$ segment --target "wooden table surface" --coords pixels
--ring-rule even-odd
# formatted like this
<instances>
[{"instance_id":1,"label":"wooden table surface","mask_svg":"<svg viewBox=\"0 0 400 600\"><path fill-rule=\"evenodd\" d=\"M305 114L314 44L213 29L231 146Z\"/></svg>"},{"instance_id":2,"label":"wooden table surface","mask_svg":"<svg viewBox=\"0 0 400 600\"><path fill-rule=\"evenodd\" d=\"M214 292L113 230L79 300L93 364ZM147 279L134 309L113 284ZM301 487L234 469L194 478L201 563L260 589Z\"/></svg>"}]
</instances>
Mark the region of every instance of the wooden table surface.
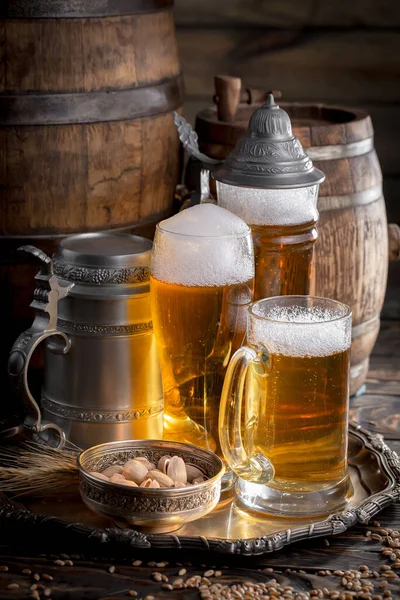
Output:
<instances>
[{"instance_id":1,"label":"wooden table surface","mask_svg":"<svg viewBox=\"0 0 400 600\"><path fill-rule=\"evenodd\" d=\"M226 556L203 552L151 551L141 550L118 556L106 556L104 552L94 557L85 555L85 548L66 548L67 555L45 554L49 549L42 539L0 534L0 600L7 599L37 598L105 600L134 597L143 599L147 597L181 599L234 597L232 589L223 587L247 583L247 587L236 588L236 597L256 598L257 587L250 588L250 582L266 582L263 599L270 600L280 597L296 600L315 598L384 600L388 598L400 598L400 558L400 540L395 540L400 534L393 533L391 542L384 530L400 530L400 505L395 503L377 515L378 522L352 528L343 534L327 539L315 539L295 544L275 553L258 557ZM395 409L400 400L400 323L395 321L382 323L381 332L372 356L366 394L351 400L352 417L358 414L359 408L373 403L380 407L389 402ZM182 584L178 581L174 590L164 589L166 582L154 581L161 578L155 572L168 577L168 583L172 584L178 579L185 581L194 575L202 575L209 570L218 572L207 577L211 583L222 584L222 588L206 586L203 591L193 588L179 588ZM391 448L400 453L400 440L391 440L390 435L384 437ZM388 549L390 542L394 546L391 557ZM186 573L179 576L180 569L186 569ZM60 546L60 539L55 539L56 546Z\"/></svg>"}]
</instances>

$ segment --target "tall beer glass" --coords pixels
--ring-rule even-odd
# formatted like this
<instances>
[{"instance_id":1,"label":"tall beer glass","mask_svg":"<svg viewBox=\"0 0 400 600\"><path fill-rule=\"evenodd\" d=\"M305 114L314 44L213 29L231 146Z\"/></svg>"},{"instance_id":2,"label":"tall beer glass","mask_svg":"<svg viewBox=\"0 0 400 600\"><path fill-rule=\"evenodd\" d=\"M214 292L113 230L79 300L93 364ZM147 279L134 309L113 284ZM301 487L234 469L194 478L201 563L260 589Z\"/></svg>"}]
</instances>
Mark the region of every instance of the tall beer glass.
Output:
<instances>
[{"instance_id":1,"label":"tall beer glass","mask_svg":"<svg viewBox=\"0 0 400 600\"><path fill-rule=\"evenodd\" d=\"M221 446L228 465L240 476L235 490L239 498L245 505L268 513L298 516L324 514L344 503L352 494L347 463L349 377L349 356L351 340L351 311L347 306L332 300L307 296L282 296L262 300L253 304L249 309L247 345L236 352L229 365L222 395L219 426ZM242 399L245 383L245 405L242 413Z\"/></svg>"},{"instance_id":2,"label":"tall beer glass","mask_svg":"<svg viewBox=\"0 0 400 600\"><path fill-rule=\"evenodd\" d=\"M254 269L253 247L250 228L239 218L226 210L211 204L201 204L185 210L158 225L154 241L151 268L151 295L153 324L158 347L164 392L164 438L192 443L220 453L218 430L218 415L223 382L227 366L232 355L243 343L246 330L247 308L252 300Z\"/></svg>"},{"instance_id":3,"label":"tall beer glass","mask_svg":"<svg viewBox=\"0 0 400 600\"><path fill-rule=\"evenodd\" d=\"M309 294L313 248L317 236L316 226L318 219L317 203L318 185L292 189L267 190L237 187L217 182L218 204L231 211L251 226L253 236L255 259L255 300L280 295Z\"/></svg>"}]
</instances>

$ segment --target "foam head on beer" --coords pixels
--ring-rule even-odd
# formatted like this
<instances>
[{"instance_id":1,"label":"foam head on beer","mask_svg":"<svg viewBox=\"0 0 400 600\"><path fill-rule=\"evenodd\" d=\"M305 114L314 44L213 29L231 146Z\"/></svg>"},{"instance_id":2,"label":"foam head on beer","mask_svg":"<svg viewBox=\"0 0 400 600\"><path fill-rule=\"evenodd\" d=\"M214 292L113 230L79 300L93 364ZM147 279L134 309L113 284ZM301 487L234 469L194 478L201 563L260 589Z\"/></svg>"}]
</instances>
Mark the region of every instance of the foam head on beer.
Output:
<instances>
[{"instance_id":1,"label":"foam head on beer","mask_svg":"<svg viewBox=\"0 0 400 600\"><path fill-rule=\"evenodd\" d=\"M191 207L160 223L155 237L151 268L152 276L161 281L188 286L216 286L236 284L250 280L254 277L254 262L252 241L249 228L243 220L227 210L213 204L206 203Z\"/></svg>"},{"instance_id":2,"label":"foam head on beer","mask_svg":"<svg viewBox=\"0 0 400 600\"><path fill-rule=\"evenodd\" d=\"M300 188L284 189L260 189L232 186L217 181L218 205L231 211L250 225L268 225L272 226L287 225L297 225L318 220L317 204L318 185Z\"/></svg>"},{"instance_id":3,"label":"foam head on beer","mask_svg":"<svg viewBox=\"0 0 400 600\"><path fill-rule=\"evenodd\" d=\"M343 308L343 314L337 314L331 310L318 306L303 306L294 304L290 306L271 306L267 308L261 303L253 305L251 312L256 318L251 320L251 330L248 334L248 341L256 346L260 344L264 345L271 354L277 354L294 357L325 356L346 351L351 345L351 319L340 319L346 315Z\"/></svg>"}]
</instances>

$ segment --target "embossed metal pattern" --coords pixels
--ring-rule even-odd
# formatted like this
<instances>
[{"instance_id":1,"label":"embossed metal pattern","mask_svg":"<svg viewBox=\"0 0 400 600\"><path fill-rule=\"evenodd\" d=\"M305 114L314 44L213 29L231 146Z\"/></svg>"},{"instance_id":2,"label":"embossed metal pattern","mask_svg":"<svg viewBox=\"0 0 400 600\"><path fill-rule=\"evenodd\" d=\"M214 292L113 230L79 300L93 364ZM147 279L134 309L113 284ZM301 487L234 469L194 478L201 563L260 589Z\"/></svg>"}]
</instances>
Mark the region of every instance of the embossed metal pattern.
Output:
<instances>
[{"instance_id":1,"label":"embossed metal pattern","mask_svg":"<svg viewBox=\"0 0 400 600\"><path fill-rule=\"evenodd\" d=\"M153 330L153 325L152 321L125 325L105 325L80 323L74 322L59 318L57 321L57 327L61 330L69 333L89 335L102 336L122 336L140 334L150 332Z\"/></svg>"},{"instance_id":2,"label":"embossed metal pattern","mask_svg":"<svg viewBox=\"0 0 400 600\"><path fill-rule=\"evenodd\" d=\"M385 481L375 493L365 493L369 496L349 509L322 520L304 524L304 521L292 521L287 525L280 519L276 520L276 530L267 534L264 526L264 536L261 521L258 527L260 534L254 537L230 539L193 534L175 535L145 534L133 529L108 528L103 529L82 523L82 511L80 510L78 523L46 515L33 514L6 501L2 503L0 498L0 528L5 522L8 528L12 527L15 534L26 532L26 523L36 526L35 530L39 535L41 523L48 530L52 523L58 532L68 531L69 540L81 541L83 536L107 551L111 556L113 551L121 551L125 548L170 550L171 549L206 550L228 554L256 555L273 552L293 543L312 538L340 534L357 523L368 522L380 511L400 498L400 463L397 454L389 449L381 438L355 424L350 424L350 438L359 445L363 465L372 478L377 478L371 470L371 463L376 460L379 473ZM197 522L201 527L208 519ZM190 527L185 525L183 532ZM361 480L358 486L363 487ZM246 523L246 515L242 522Z\"/></svg>"},{"instance_id":3,"label":"embossed metal pattern","mask_svg":"<svg viewBox=\"0 0 400 600\"><path fill-rule=\"evenodd\" d=\"M216 167L212 172L215 179L220 182L232 185L265 189L293 188L319 184L325 179L324 174L313 166L311 159L305 152L298 138L293 135L289 115L275 103L272 94L268 94L267 102L255 111L251 116L246 135L238 140L235 147L222 164Z\"/></svg>"},{"instance_id":4,"label":"embossed metal pattern","mask_svg":"<svg viewBox=\"0 0 400 600\"><path fill-rule=\"evenodd\" d=\"M59 277L66 280L78 283L83 283L99 285L110 284L140 283L148 281L150 276L150 272L149 267L119 268L105 268L83 267L70 264L58 260L54 260L54 273Z\"/></svg>"},{"instance_id":5,"label":"embossed metal pattern","mask_svg":"<svg viewBox=\"0 0 400 600\"><path fill-rule=\"evenodd\" d=\"M25 19L40 18L80 18L95 17L120 16L144 13L150 13L166 9L173 6L175 0L76 0L72 3L71 0L38 0L8 0L5 5L0 7L0 17L16 19L21 18Z\"/></svg>"},{"instance_id":6,"label":"embossed metal pattern","mask_svg":"<svg viewBox=\"0 0 400 600\"><path fill-rule=\"evenodd\" d=\"M42 391L41 400L42 406L47 412L72 420L100 423L116 423L127 422L140 419L146 419L158 414L163 410L164 405L163 400L159 400L150 404L149 402L145 407L139 407L134 410L130 410L126 411L122 410L115 411L105 410L85 410L81 408L69 406L55 402L45 396Z\"/></svg>"},{"instance_id":7,"label":"embossed metal pattern","mask_svg":"<svg viewBox=\"0 0 400 600\"><path fill-rule=\"evenodd\" d=\"M174 442L151 440L138 440L106 443L87 449L78 458L78 466L80 473L80 492L83 500L87 506L99 514L126 523L146 528L151 531L171 531L181 527L184 523L200 518L210 512L219 501L222 476L225 470L221 460L213 453L190 445ZM143 456L157 465L159 459L166 454L180 456L184 461L200 468L208 478L202 483L179 488L150 488L130 487L100 480L90 474L91 471L101 471L114 464L121 464L137 456Z\"/></svg>"},{"instance_id":8,"label":"embossed metal pattern","mask_svg":"<svg viewBox=\"0 0 400 600\"><path fill-rule=\"evenodd\" d=\"M381 510L400 498L400 462L396 453L391 450L381 438L357 425L350 422L350 437L355 445L359 445L362 464L367 471L371 469L372 462L376 461L377 474L369 473L372 480L378 476L383 478L375 484L380 489L374 493L365 492L364 483L358 483L367 496L360 501L350 506L345 510L331 515L324 519L313 519L312 524L303 521L276 519L272 525L275 530L268 532L268 521L265 517L257 519L256 526L261 535L264 522L265 534L255 537L239 535L229 514L229 503L219 505L206 521L197 521L183 526L182 535L148 535L140 538L140 547L159 548L165 549L170 548L207 549L221 553L251 555L273 552L289 544L306 539L342 533L355 524L368 522ZM207 535L207 526L219 511L228 525L226 531L231 539L222 538L217 535ZM246 529L251 518L250 514L244 512L241 522L241 532ZM136 532L126 533L128 539L131 534L134 546ZM194 531L201 531L202 535L195 535Z\"/></svg>"}]
</instances>

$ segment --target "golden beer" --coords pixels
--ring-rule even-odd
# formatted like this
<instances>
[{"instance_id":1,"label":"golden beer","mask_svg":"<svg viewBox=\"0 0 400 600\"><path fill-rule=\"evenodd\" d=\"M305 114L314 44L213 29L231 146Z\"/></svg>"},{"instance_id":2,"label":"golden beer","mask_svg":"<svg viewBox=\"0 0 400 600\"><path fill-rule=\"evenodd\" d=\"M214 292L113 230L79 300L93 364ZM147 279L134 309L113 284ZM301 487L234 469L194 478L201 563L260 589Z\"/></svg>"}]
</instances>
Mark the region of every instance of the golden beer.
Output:
<instances>
[{"instance_id":1,"label":"golden beer","mask_svg":"<svg viewBox=\"0 0 400 600\"><path fill-rule=\"evenodd\" d=\"M254 245L255 263L255 300L283 295L309 294L313 246L318 237L316 226L318 219L317 203L318 185L295 189L254 189L231 186L217 181L218 203L240 217L251 227Z\"/></svg>"},{"instance_id":2,"label":"golden beer","mask_svg":"<svg viewBox=\"0 0 400 600\"><path fill-rule=\"evenodd\" d=\"M255 262L255 286L254 299L257 300L273 296L286 295L309 294L313 246L317 238L317 232L314 221L305 224L289 226L257 225L251 225L254 246Z\"/></svg>"},{"instance_id":3,"label":"golden beer","mask_svg":"<svg viewBox=\"0 0 400 600\"><path fill-rule=\"evenodd\" d=\"M254 280L254 254L250 228L239 218L226 210L212 204L201 204L185 210L158 225L154 243L151 267L151 297L154 332L156 337L164 390L164 438L194 444L220 453L218 430L218 418L220 399L226 368L232 355L243 343L246 330L247 310L252 300Z\"/></svg>"},{"instance_id":4,"label":"golden beer","mask_svg":"<svg viewBox=\"0 0 400 600\"><path fill-rule=\"evenodd\" d=\"M301 515L323 514L345 504L351 494L347 460L349 377L351 334L351 312L348 307L336 301L308 296L279 296L260 300L249 307L247 342L232 358L227 371L222 394L219 423L221 447L228 464L240 477L236 489L238 497L247 506L270 513Z\"/></svg>"},{"instance_id":5,"label":"golden beer","mask_svg":"<svg viewBox=\"0 0 400 600\"><path fill-rule=\"evenodd\" d=\"M239 284L220 286L186 286L166 283L151 277L153 325L158 345L159 357L164 389L164 438L199 445L220 453L218 430L218 418L220 399L226 368L231 356L243 343L246 330L247 308L252 298L252 280Z\"/></svg>"},{"instance_id":6,"label":"golden beer","mask_svg":"<svg viewBox=\"0 0 400 600\"><path fill-rule=\"evenodd\" d=\"M282 490L307 491L319 490L324 486L330 487L343 480L347 472L346 454L347 450L347 423L349 372L349 349L322 356L287 356L280 354L271 354L269 367L263 369L253 363L248 374L246 412L246 421L249 425L250 453L259 452L268 457L274 467L275 473L272 485Z\"/></svg>"}]
</instances>

